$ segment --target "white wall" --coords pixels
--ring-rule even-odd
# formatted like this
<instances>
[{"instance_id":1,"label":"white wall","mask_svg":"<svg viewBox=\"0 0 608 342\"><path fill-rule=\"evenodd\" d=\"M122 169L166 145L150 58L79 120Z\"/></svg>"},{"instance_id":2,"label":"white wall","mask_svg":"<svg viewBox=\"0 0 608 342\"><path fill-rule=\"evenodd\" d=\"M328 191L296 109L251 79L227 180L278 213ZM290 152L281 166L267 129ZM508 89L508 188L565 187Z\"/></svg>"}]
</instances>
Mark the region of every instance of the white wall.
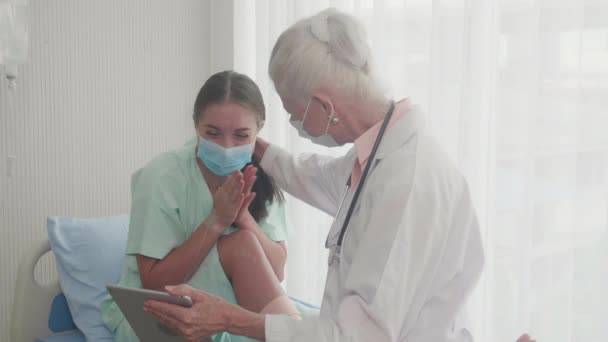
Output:
<instances>
[{"instance_id":1,"label":"white wall","mask_svg":"<svg viewBox=\"0 0 608 342\"><path fill-rule=\"evenodd\" d=\"M20 69L19 87L14 95L9 94L3 71L0 66L0 341L8 341L10 314L17 265L20 256L32 242L46 237L45 218L50 215L93 216L127 213L129 208L129 186L131 173L156 154L181 144L193 134L190 113L197 91L213 69L211 54L210 2L198 0L104 0L30 0L30 32L31 44L29 62ZM15 175L10 179L5 176L7 155L17 156ZM45 280L53 277L51 257L39 273Z\"/></svg>"}]
</instances>

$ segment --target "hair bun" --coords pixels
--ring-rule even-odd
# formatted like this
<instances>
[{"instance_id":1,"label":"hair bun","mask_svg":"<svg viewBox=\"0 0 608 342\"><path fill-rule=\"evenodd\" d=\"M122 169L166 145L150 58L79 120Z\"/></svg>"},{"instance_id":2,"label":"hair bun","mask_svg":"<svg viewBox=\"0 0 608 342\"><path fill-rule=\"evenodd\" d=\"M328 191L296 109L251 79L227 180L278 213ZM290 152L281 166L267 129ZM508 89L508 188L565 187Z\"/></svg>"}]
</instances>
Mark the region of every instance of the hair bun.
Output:
<instances>
[{"instance_id":1,"label":"hair bun","mask_svg":"<svg viewBox=\"0 0 608 342\"><path fill-rule=\"evenodd\" d=\"M334 8L329 8L309 18L310 31L315 38L326 45L328 49L328 53L334 56L338 60L356 69L365 73L369 72L369 67L368 62L370 55L370 50L366 33L361 24L352 17L343 13L339 12Z\"/></svg>"},{"instance_id":2,"label":"hair bun","mask_svg":"<svg viewBox=\"0 0 608 342\"><path fill-rule=\"evenodd\" d=\"M329 43L330 39L328 20L329 20L329 16L325 13L321 13L312 19L310 25L310 29L312 34L320 41L325 43Z\"/></svg>"}]
</instances>

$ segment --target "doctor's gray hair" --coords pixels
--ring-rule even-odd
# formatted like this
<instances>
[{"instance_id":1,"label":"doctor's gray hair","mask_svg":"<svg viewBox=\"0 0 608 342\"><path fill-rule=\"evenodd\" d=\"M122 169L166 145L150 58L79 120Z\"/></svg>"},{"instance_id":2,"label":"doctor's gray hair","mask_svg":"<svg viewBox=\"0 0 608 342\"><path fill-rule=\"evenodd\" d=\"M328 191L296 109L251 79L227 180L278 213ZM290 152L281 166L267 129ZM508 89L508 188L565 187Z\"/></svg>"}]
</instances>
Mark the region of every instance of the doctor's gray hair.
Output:
<instances>
[{"instance_id":1,"label":"doctor's gray hair","mask_svg":"<svg viewBox=\"0 0 608 342\"><path fill-rule=\"evenodd\" d=\"M341 12L333 8L329 8L294 24L280 35L272 51L269 66L269 74L278 92L292 96L309 96L314 90L327 86L341 90L352 96L381 96L383 91L372 69L371 48L368 41L367 34L362 24L351 15Z\"/></svg>"}]
</instances>

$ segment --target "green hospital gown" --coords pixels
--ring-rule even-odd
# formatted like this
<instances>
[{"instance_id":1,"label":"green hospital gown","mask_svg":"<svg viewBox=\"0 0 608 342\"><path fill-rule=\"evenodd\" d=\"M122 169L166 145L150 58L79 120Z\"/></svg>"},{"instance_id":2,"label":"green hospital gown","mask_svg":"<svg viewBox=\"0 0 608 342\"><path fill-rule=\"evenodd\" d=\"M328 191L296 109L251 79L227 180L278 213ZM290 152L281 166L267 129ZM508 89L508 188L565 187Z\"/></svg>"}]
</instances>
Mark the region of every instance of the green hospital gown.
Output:
<instances>
[{"instance_id":1,"label":"green hospital gown","mask_svg":"<svg viewBox=\"0 0 608 342\"><path fill-rule=\"evenodd\" d=\"M131 185L132 203L125 263L119 285L142 288L135 255L139 254L158 259L162 259L173 249L184 243L210 213L213 207L213 198L196 163L195 145L190 143L179 150L163 154L150 162L133 175ZM188 283L194 288L203 289L232 303L237 303L232 287L221 266L217 249L215 244ZM135 335L114 301L108 297L102 302L102 314L104 322L113 333L117 342L138 341ZM270 239L276 241L285 241L287 238L284 207L275 201L269 209L269 216L260 222L259 226ZM223 333L215 336L213 341L253 341L250 339ZM237 228L231 227L222 234L224 235L234 232Z\"/></svg>"}]
</instances>

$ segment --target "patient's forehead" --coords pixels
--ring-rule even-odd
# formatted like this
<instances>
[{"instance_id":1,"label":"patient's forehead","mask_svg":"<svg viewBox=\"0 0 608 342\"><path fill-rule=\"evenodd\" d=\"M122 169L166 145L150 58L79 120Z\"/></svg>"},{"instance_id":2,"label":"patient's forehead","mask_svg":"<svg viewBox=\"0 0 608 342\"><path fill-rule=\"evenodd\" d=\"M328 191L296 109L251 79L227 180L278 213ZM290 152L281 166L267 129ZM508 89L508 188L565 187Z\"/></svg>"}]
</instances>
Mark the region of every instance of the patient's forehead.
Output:
<instances>
[{"instance_id":1,"label":"patient's forehead","mask_svg":"<svg viewBox=\"0 0 608 342\"><path fill-rule=\"evenodd\" d=\"M234 130L242 128L248 128L255 130L257 127L256 113L249 109L237 103L231 102L224 102L219 104L213 104L206 108L199 122L199 126L207 126L211 125L224 130Z\"/></svg>"}]
</instances>

